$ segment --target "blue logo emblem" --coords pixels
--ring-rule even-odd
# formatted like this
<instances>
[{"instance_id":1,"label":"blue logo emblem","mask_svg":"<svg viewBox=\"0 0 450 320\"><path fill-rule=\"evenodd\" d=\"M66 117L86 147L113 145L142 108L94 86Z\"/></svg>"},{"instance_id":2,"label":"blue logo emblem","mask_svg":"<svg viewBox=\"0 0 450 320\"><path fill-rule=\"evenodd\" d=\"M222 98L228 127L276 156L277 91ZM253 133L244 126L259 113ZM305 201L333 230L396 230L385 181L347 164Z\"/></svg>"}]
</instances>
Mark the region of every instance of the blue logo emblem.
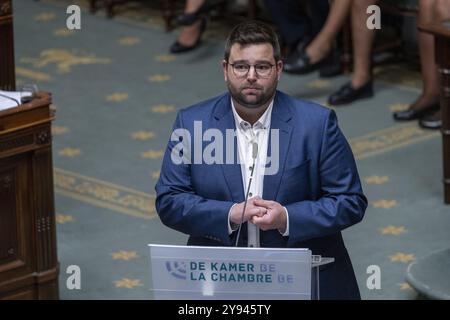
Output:
<instances>
[{"instance_id":1,"label":"blue logo emblem","mask_svg":"<svg viewBox=\"0 0 450 320\"><path fill-rule=\"evenodd\" d=\"M173 262L167 261L165 265L168 272L174 277L179 279L186 280L186 266L185 262L171 261Z\"/></svg>"}]
</instances>

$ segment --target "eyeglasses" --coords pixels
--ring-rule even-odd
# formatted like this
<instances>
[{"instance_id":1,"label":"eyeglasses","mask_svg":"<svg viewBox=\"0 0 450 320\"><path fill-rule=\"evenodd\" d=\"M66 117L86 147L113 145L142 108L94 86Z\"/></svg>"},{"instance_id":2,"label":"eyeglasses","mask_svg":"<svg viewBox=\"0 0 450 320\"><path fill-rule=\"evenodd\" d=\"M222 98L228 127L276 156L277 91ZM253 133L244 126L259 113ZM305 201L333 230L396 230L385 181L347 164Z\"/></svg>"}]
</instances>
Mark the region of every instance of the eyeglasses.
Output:
<instances>
[{"instance_id":1,"label":"eyeglasses","mask_svg":"<svg viewBox=\"0 0 450 320\"><path fill-rule=\"evenodd\" d=\"M261 63L253 65L245 64L247 63L227 63L232 66L232 68L233 72L236 77L241 78L246 77L249 72L251 67L253 66L255 71L258 76L262 78L266 78L270 76L272 71L272 69L275 65L274 64L266 63Z\"/></svg>"}]
</instances>

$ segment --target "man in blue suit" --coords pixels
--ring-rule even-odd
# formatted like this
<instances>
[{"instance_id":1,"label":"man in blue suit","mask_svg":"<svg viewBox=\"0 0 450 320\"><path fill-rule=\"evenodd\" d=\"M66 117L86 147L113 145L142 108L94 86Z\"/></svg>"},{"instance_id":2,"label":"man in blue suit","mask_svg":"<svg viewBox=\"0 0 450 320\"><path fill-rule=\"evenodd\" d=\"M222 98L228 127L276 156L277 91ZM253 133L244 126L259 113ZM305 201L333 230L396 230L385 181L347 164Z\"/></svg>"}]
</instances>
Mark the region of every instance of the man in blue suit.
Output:
<instances>
[{"instance_id":1,"label":"man in blue suit","mask_svg":"<svg viewBox=\"0 0 450 320\"><path fill-rule=\"evenodd\" d=\"M310 102L294 99L276 89L283 68L277 36L270 27L260 22L250 21L239 24L233 29L227 41L223 63L224 76L229 92L182 110L177 115L172 136L168 144L156 190L156 208L163 224L189 235L188 245L213 246L246 246L310 248L314 254L335 258L335 262L323 267L320 274L320 294L322 299L359 299L360 295L351 262L340 231L362 220L368 202L363 193L352 152L338 125L334 111Z\"/></svg>"}]
</instances>

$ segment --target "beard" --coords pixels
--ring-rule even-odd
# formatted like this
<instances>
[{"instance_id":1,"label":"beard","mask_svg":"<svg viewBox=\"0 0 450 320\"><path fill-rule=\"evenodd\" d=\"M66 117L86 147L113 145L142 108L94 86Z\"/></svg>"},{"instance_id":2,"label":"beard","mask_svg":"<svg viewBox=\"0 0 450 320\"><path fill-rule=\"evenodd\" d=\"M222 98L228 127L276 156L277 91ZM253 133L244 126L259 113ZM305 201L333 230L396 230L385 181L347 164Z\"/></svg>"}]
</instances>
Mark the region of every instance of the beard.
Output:
<instances>
[{"instance_id":1,"label":"beard","mask_svg":"<svg viewBox=\"0 0 450 320\"><path fill-rule=\"evenodd\" d=\"M271 100L274 95L276 90L277 84L276 82L271 86L265 89L258 85L252 85L248 84L238 88L234 86L227 80L227 85L230 93L233 99L238 103L244 107L251 109L255 109L265 105ZM248 88L256 89L252 93L248 93L243 92Z\"/></svg>"}]
</instances>

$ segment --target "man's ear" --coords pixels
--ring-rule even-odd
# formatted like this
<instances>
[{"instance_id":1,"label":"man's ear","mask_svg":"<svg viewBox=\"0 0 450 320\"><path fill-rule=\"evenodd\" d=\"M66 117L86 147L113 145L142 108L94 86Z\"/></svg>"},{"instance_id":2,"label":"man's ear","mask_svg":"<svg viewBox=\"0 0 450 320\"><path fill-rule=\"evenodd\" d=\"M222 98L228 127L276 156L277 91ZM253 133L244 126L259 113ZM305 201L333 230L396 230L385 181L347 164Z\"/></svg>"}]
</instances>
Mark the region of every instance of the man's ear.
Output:
<instances>
[{"instance_id":1,"label":"man's ear","mask_svg":"<svg viewBox=\"0 0 450 320\"><path fill-rule=\"evenodd\" d=\"M224 78L226 82L228 79L227 70L227 66L228 64L226 60L224 60L226 59L222 60L222 66L224 74Z\"/></svg>"},{"instance_id":2,"label":"man's ear","mask_svg":"<svg viewBox=\"0 0 450 320\"><path fill-rule=\"evenodd\" d=\"M283 69L283 62L284 61L280 60L277 63L277 75L278 81L280 80Z\"/></svg>"}]
</instances>

